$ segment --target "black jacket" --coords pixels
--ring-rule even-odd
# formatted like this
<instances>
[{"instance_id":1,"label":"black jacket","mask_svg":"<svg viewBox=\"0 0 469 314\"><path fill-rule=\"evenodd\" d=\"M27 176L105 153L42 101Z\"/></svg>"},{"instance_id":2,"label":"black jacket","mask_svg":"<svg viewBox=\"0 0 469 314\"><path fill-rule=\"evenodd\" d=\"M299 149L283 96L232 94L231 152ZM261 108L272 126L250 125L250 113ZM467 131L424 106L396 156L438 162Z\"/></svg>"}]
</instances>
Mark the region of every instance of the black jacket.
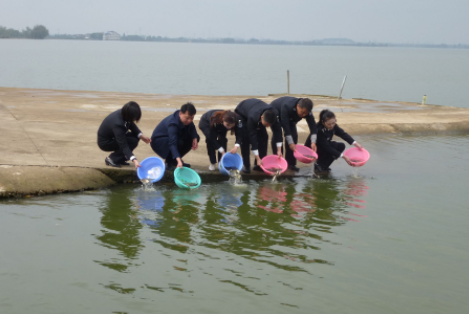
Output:
<instances>
[{"instance_id":1,"label":"black jacket","mask_svg":"<svg viewBox=\"0 0 469 314\"><path fill-rule=\"evenodd\" d=\"M120 147L121 147L126 158L128 161L133 156L133 152L129 148L126 137L126 133L130 130L137 137L141 132L134 122L128 122L124 121L122 114L122 109L120 109L108 115L103 121L98 130L98 144L107 142L115 139Z\"/></svg>"},{"instance_id":2,"label":"black jacket","mask_svg":"<svg viewBox=\"0 0 469 314\"><path fill-rule=\"evenodd\" d=\"M193 122L186 126L181 121L179 115L180 109L171 114L160 122L154 130L152 134L152 140L159 138L164 137L168 138L168 147L166 147L162 150L160 155L164 158L171 152L173 158L181 157L178 150L178 140L191 140L199 137L196 130L195 126Z\"/></svg>"},{"instance_id":3,"label":"black jacket","mask_svg":"<svg viewBox=\"0 0 469 314\"><path fill-rule=\"evenodd\" d=\"M355 140L341 128L336 124L332 130L329 130L319 123L317 125L318 128L317 141L318 150L322 150L331 155L336 159L340 157L341 153L332 147L330 143L334 135L336 135L344 140L349 144L352 145Z\"/></svg>"},{"instance_id":4,"label":"black jacket","mask_svg":"<svg viewBox=\"0 0 469 314\"><path fill-rule=\"evenodd\" d=\"M276 142L281 144L283 140L282 132L280 123L278 120L279 113L275 108L260 100L252 98L243 101L236 107L235 111L246 124L246 126L241 126L247 128L249 134L249 138L251 146L251 150L258 150L257 129L260 128L265 128L261 122L261 117L264 111L269 110L273 110L277 117L277 121L271 126L272 133Z\"/></svg>"},{"instance_id":5,"label":"black jacket","mask_svg":"<svg viewBox=\"0 0 469 314\"><path fill-rule=\"evenodd\" d=\"M217 150L221 147L221 143L216 138L222 137L226 138L227 130L223 123L214 123L213 128L211 125L211 119L217 111L222 111L224 110L214 109L216 110L211 110L203 114L200 119L199 124L199 129L202 130L208 141L210 141L214 148ZM236 133L237 124L235 124L235 131ZM235 144L239 144L237 140Z\"/></svg>"},{"instance_id":6,"label":"black jacket","mask_svg":"<svg viewBox=\"0 0 469 314\"><path fill-rule=\"evenodd\" d=\"M270 105L276 109L280 114L280 120L283 131L288 144L293 143L292 132L291 134L290 124L297 124L302 118L299 117L296 108L297 103L303 98L298 98L287 96L276 99ZM308 126L310 131L310 135L314 135L317 134L317 128L315 120L312 112L305 117ZM315 143L316 141L316 136L312 137L312 142Z\"/></svg>"}]
</instances>

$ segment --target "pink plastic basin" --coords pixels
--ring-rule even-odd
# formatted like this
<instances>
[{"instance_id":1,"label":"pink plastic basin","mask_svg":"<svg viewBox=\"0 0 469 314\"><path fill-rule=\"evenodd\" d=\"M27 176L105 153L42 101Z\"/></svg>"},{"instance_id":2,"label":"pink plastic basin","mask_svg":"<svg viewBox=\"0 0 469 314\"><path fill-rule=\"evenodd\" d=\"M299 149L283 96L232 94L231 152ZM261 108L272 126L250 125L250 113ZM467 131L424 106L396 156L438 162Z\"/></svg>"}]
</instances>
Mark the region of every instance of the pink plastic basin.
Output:
<instances>
[{"instance_id":1,"label":"pink plastic basin","mask_svg":"<svg viewBox=\"0 0 469 314\"><path fill-rule=\"evenodd\" d=\"M306 146L298 144L297 146L296 144L296 150L294 153L294 157L298 160L303 163L309 164L318 158L318 156L316 152ZM313 158L306 157L305 155L314 156Z\"/></svg>"},{"instance_id":2,"label":"pink plastic basin","mask_svg":"<svg viewBox=\"0 0 469 314\"><path fill-rule=\"evenodd\" d=\"M368 151L364 149L359 149L358 147L354 147L346 150L344 153L345 156L349 157L352 163L352 166L356 167L360 167L364 165L369 159L370 155Z\"/></svg>"},{"instance_id":3,"label":"pink plastic basin","mask_svg":"<svg viewBox=\"0 0 469 314\"><path fill-rule=\"evenodd\" d=\"M279 159L277 155L271 155L264 157L262 160L263 165L261 165L261 167L264 171L266 173L270 175L275 175L277 171L270 171L267 169L271 169L273 168L277 169L280 168L282 173L286 171L288 167L287 161L282 157Z\"/></svg>"}]
</instances>

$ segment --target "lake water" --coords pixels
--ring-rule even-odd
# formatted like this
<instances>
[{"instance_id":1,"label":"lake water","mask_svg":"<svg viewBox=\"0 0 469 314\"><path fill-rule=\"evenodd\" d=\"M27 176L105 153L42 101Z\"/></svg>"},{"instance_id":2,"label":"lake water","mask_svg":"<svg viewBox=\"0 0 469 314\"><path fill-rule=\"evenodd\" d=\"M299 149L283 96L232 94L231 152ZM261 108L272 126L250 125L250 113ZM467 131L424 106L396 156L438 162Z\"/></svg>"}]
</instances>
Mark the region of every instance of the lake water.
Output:
<instances>
[{"instance_id":1,"label":"lake water","mask_svg":"<svg viewBox=\"0 0 469 314\"><path fill-rule=\"evenodd\" d=\"M421 102L424 93L429 97L426 103L469 108L466 92L469 86L469 50L445 49L292 46L237 45L205 44L90 41L44 40L19 40L1 39L0 44L0 86L55 89L154 93L159 94L218 95L266 95L270 93L282 93L287 92L286 71L290 69L291 93L338 95L344 75L348 75L343 98L366 98L380 100Z\"/></svg>"},{"instance_id":2,"label":"lake water","mask_svg":"<svg viewBox=\"0 0 469 314\"><path fill-rule=\"evenodd\" d=\"M176 188L173 184L157 184L154 192L143 191L139 185L123 185L105 190L0 202L0 313L213 313L465 313L469 307L469 240L469 204L467 194L469 179L469 136L402 137L363 137L358 139L371 153L371 160L356 173L342 161L334 162L332 177L324 179L282 179L274 185L268 178L234 187L227 183L205 183L198 189L190 192Z\"/></svg>"}]
</instances>

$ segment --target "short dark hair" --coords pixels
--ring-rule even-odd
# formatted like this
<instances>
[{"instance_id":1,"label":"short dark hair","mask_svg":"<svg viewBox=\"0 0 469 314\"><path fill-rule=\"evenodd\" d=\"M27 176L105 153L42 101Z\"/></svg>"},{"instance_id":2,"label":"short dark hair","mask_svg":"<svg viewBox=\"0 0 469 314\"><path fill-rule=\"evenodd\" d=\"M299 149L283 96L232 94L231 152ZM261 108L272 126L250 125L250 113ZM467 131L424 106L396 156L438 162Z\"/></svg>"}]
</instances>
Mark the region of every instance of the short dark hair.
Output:
<instances>
[{"instance_id":1,"label":"short dark hair","mask_svg":"<svg viewBox=\"0 0 469 314\"><path fill-rule=\"evenodd\" d=\"M320 122L325 122L333 118L335 118L335 114L333 112L326 109L321 111L319 116L320 118Z\"/></svg>"},{"instance_id":2,"label":"short dark hair","mask_svg":"<svg viewBox=\"0 0 469 314\"><path fill-rule=\"evenodd\" d=\"M196 109L194 105L191 103L189 102L183 105L182 105L180 110L184 115L187 111L188 114L192 116L196 114Z\"/></svg>"},{"instance_id":3,"label":"short dark hair","mask_svg":"<svg viewBox=\"0 0 469 314\"><path fill-rule=\"evenodd\" d=\"M267 110L263 112L263 115L262 115L265 122L271 125L275 124L276 120L277 122L277 117L274 111L272 110Z\"/></svg>"},{"instance_id":4,"label":"short dark hair","mask_svg":"<svg viewBox=\"0 0 469 314\"><path fill-rule=\"evenodd\" d=\"M134 122L134 121L138 122L141 118L142 113L140 107L137 102L132 101L130 101L124 105L121 110L121 111L124 121L130 122Z\"/></svg>"},{"instance_id":5,"label":"short dark hair","mask_svg":"<svg viewBox=\"0 0 469 314\"><path fill-rule=\"evenodd\" d=\"M308 98L302 98L298 103L299 107L305 109L307 109L308 112L311 112L313 107L313 102Z\"/></svg>"}]
</instances>

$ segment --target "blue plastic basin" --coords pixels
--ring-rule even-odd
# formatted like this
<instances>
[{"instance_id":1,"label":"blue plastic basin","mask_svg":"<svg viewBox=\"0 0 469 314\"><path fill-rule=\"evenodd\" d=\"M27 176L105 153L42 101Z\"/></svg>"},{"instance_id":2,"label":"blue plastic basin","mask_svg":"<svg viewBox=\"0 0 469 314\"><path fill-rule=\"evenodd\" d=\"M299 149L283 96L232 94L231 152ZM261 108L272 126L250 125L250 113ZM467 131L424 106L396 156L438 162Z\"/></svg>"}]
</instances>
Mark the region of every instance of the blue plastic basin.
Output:
<instances>
[{"instance_id":1,"label":"blue plastic basin","mask_svg":"<svg viewBox=\"0 0 469 314\"><path fill-rule=\"evenodd\" d=\"M148 157L139 164L142 166L137 169L137 174L140 180L149 179L153 183L159 181L163 176L165 172L165 163L161 158L157 157Z\"/></svg>"},{"instance_id":2,"label":"blue plastic basin","mask_svg":"<svg viewBox=\"0 0 469 314\"><path fill-rule=\"evenodd\" d=\"M230 175L230 171L226 168L236 168L237 170L241 170L243 166L243 162L242 157L238 154L231 154L230 152L226 152L222 158L219 163L219 169L222 174L226 175Z\"/></svg>"}]
</instances>

